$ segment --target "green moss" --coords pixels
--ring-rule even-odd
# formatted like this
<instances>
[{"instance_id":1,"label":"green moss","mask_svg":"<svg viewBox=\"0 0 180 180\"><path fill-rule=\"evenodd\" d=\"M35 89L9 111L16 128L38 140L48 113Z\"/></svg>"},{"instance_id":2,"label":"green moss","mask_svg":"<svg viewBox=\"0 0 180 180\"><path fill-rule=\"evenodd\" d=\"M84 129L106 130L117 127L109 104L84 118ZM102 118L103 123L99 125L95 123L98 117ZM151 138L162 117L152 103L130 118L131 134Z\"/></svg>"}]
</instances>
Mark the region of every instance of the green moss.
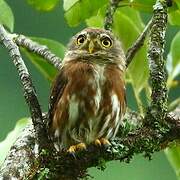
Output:
<instances>
[{"instance_id":1,"label":"green moss","mask_svg":"<svg viewBox=\"0 0 180 180\"><path fill-rule=\"evenodd\" d=\"M50 170L47 168L44 168L40 169L40 170L38 174L37 179L40 180L48 179L49 178L49 174Z\"/></svg>"},{"instance_id":2,"label":"green moss","mask_svg":"<svg viewBox=\"0 0 180 180\"><path fill-rule=\"evenodd\" d=\"M41 156L49 156L50 154L49 150L45 149L42 149L40 153Z\"/></svg>"}]
</instances>

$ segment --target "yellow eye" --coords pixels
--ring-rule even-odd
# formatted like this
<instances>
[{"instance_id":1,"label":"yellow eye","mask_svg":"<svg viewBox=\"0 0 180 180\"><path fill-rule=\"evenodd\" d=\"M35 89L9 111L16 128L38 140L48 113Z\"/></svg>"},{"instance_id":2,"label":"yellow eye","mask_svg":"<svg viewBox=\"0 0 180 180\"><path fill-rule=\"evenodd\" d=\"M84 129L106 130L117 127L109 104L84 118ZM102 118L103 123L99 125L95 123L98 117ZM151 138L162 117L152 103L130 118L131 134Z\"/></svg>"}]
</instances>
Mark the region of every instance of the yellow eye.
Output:
<instances>
[{"instance_id":1,"label":"yellow eye","mask_svg":"<svg viewBox=\"0 0 180 180\"><path fill-rule=\"evenodd\" d=\"M107 48L112 46L112 42L110 38L106 37L104 37L101 41L102 45Z\"/></svg>"},{"instance_id":2,"label":"yellow eye","mask_svg":"<svg viewBox=\"0 0 180 180\"><path fill-rule=\"evenodd\" d=\"M79 35L77 39L77 45L83 44L86 38L85 35Z\"/></svg>"}]
</instances>

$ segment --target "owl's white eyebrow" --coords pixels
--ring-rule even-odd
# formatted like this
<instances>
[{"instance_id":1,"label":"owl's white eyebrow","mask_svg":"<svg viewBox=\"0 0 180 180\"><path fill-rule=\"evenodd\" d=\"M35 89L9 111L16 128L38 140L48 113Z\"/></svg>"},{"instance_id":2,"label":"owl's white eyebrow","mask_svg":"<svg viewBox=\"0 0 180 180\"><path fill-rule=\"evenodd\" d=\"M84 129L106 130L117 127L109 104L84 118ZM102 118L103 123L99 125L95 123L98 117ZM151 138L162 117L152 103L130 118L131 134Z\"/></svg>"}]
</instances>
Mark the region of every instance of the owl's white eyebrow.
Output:
<instances>
[{"instance_id":1,"label":"owl's white eyebrow","mask_svg":"<svg viewBox=\"0 0 180 180\"><path fill-rule=\"evenodd\" d=\"M100 34L100 37L107 37L111 39L112 41L112 39L109 35L105 34Z\"/></svg>"}]
</instances>

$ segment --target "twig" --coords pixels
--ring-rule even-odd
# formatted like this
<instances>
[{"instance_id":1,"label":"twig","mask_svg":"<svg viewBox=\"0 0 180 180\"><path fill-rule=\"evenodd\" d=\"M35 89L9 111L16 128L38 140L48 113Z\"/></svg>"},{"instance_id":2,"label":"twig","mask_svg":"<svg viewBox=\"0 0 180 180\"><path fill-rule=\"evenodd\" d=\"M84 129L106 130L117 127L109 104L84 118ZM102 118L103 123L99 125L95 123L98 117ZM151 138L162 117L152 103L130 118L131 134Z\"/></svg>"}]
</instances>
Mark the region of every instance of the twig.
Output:
<instances>
[{"instance_id":1,"label":"twig","mask_svg":"<svg viewBox=\"0 0 180 180\"><path fill-rule=\"evenodd\" d=\"M126 67L128 67L134 57L138 51L144 44L145 39L148 33L151 28L153 23L152 24L152 19L151 19L146 26L143 31L139 36L137 39L130 48L129 47L126 53Z\"/></svg>"},{"instance_id":2,"label":"twig","mask_svg":"<svg viewBox=\"0 0 180 180\"><path fill-rule=\"evenodd\" d=\"M153 124L149 122L151 125L155 125L155 123L157 127L159 125L158 121L162 125L167 112L167 89L166 84L167 76L165 68L165 61L163 57L165 40L165 36L167 23L167 1L165 0L157 0L157 1L153 8L154 8L153 25L150 32L148 56L150 72L150 81L152 88L151 100L151 105L149 108L148 112L148 116L152 116L149 118L153 120Z\"/></svg>"},{"instance_id":3,"label":"twig","mask_svg":"<svg viewBox=\"0 0 180 180\"><path fill-rule=\"evenodd\" d=\"M113 22L113 16L115 12L118 7L118 5L121 0L109 0L109 5L106 11L106 13L104 23L104 29L109 30L111 31Z\"/></svg>"},{"instance_id":4,"label":"twig","mask_svg":"<svg viewBox=\"0 0 180 180\"><path fill-rule=\"evenodd\" d=\"M48 46L37 44L39 43L35 42L27 37L23 35L16 35L14 38L14 40L18 45L23 47L30 51L35 53L39 55L45 59L51 64L57 68L58 69L60 69L61 63L61 59L51 52L47 47Z\"/></svg>"},{"instance_id":5,"label":"twig","mask_svg":"<svg viewBox=\"0 0 180 180\"><path fill-rule=\"evenodd\" d=\"M47 144L48 136L47 138L47 133L43 122L41 109L38 101L34 87L33 87L31 79L28 71L20 54L18 46L14 43L13 38L15 36L13 36L6 31L2 25L0 25L0 42L1 40L3 44L8 50L8 52L13 61L14 64L17 69L20 80L23 86L24 94L25 99L29 107L34 127L37 137L40 148L44 148Z\"/></svg>"}]
</instances>

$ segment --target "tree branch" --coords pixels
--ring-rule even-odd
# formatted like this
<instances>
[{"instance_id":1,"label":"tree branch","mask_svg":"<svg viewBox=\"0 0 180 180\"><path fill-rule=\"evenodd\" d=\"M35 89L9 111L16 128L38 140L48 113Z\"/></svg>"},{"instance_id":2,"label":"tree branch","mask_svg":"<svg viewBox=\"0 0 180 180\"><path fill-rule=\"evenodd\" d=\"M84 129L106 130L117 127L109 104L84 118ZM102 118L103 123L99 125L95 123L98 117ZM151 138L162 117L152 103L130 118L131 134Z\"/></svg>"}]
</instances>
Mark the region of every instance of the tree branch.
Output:
<instances>
[{"instance_id":1,"label":"tree branch","mask_svg":"<svg viewBox=\"0 0 180 180\"><path fill-rule=\"evenodd\" d=\"M113 16L115 12L118 7L118 5L121 0L109 0L109 5L106 11L106 13L104 23L104 29L109 30L111 31L113 22Z\"/></svg>"},{"instance_id":2,"label":"tree branch","mask_svg":"<svg viewBox=\"0 0 180 180\"><path fill-rule=\"evenodd\" d=\"M139 36L136 41L135 41L131 47L129 47L126 53L126 67L128 67L131 62L138 51L144 44L145 39L148 33L151 28L153 23L152 24L152 19L151 19L146 26L143 31Z\"/></svg>"},{"instance_id":3,"label":"tree branch","mask_svg":"<svg viewBox=\"0 0 180 180\"><path fill-rule=\"evenodd\" d=\"M7 48L9 54L12 59L14 64L17 69L18 74L23 87L24 95L26 101L29 107L30 112L31 114L32 120L37 137L40 148L44 148L47 143L48 138L47 135L45 126L43 122L41 109L36 95L35 88L33 87L31 79L28 71L26 67L19 51L19 49L15 42L13 40L13 35L8 33L1 24L0 26L0 40L4 46L6 48Z\"/></svg>"},{"instance_id":4,"label":"tree branch","mask_svg":"<svg viewBox=\"0 0 180 180\"><path fill-rule=\"evenodd\" d=\"M48 46L37 44L39 43L35 42L32 40L23 35L16 35L16 38L15 36L14 40L17 44L18 45L23 47L30 51L35 53L39 55L45 59L56 68L59 69L60 69L61 63L62 60L57 56L50 51L47 47Z\"/></svg>"},{"instance_id":5,"label":"tree branch","mask_svg":"<svg viewBox=\"0 0 180 180\"><path fill-rule=\"evenodd\" d=\"M166 84L167 76L165 68L165 61L163 57L164 50L165 36L167 24L167 1L165 0L157 0L157 2L154 6L154 14L152 22L153 24L150 33L149 44L148 53L147 57L148 56L150 72L150 81L152 88L151 100L151 105L148 110L147 115L152 120L148 122L148 123L152 125L159 126L159 125L164 126L164 120L166 116L167 110L167 89Z\"/></svg>"},{"instance_id":6,"label":"tree branch","mask_svg":"<svg viewBox=\"0 0 180 180\"><path fill-rule=\"evenodd\" d=\"M111 145L107 148L100 148L93 145L90 145L86 151L78 152L75 157L70 155L63 151L58 153L54 154L50 151L44 152L46 159L44 163L41 165L37 159L39 153L36 149L35 135L34 131L33 126L29 126L25 128L21 135L12 147L1 169L0 174L0 178L4 178L8 179L13 177L19 179L23 179L26 177L32 177L36 174L36 179L44 173L44 178L55 179L59 178L62 179L67 179L69 180L78 179L78 177L87 177L87 168L92 167L97 167L103 168L105 162L113 160L119 160L122 162L129 162L135 154L144 154L144 156L150 158L152 153L156 151L163 149L168 146L170 142L180 138L180 122L179 113L180 109L176 109L175 111L168 115L165 121L169 124L169 129L167 131L159 133L159 132L151 127L141 125L144 119L136 113L131 111L126 114L125 118L125 122L124 126L131 127L127 129L124 127L120 128L118 135L115 139L111 141ZM123 128L123 132L121 131Z\"/></svg>"},{"instance_id":7,"label":"tree branch","mask_svg":"<svg viewBox=\"0 0 180 180\"><path fill-rule=\"evenodd\" d=\"M151 29L151 28L154 23L152 20L155 18L152 18L148 23L141 34L139 36L136 41L135 41L131 47L129 47L126 53L126 66L127 68L132 61L134 57L139 50L144 44L145 39L147 35ZM172 7L172 0L167 0L167 2L165 2L166 6L170 7L171 5Z\"/></svg>"}]
</instances>

